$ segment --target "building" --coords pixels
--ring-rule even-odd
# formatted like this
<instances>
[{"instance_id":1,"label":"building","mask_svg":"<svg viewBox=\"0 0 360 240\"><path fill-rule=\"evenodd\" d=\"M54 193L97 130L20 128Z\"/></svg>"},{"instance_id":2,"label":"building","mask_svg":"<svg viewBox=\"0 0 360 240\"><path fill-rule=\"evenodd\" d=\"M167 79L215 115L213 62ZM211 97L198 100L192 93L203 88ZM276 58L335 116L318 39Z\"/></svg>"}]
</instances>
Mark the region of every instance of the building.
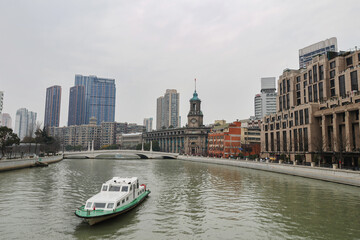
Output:
<instances>
[{"instance_id":1,"label":"building","mask_svg":"<svg viewBox=\"0 0 360 240\"><path fill-rule=\"evenodd\" d=\"M255 119L260 119L266 115L271 114L276 112L276 94L275 81L275 77L268 77L266 78L261 78L261 93L257 94L256 95L254 99L255 115Z\"/></svg>"},{"instance_id":2,"label":"building","mask_svg":"<svg viewBox=\"0 0 360 240\"><path fill-rule=\"evenodd\" d=\"M34 134L36 130L36 123L37 113L36 113L29 111L25 108L20 108L22 109L17 110L15 122L15 132L21 140L26 136L30 137L34 137Z\"/></svg>"},{"instance_id":3,"label":"building","mask_svg":"<svg viewBox=\"0 0 360 240\"><path fill-rule=\"evenodd\" d=\"M150 132L154 129L152 127L153 119L154 118L144 118L143 125L145 126L145 130L146 132Z\"/></svg>"},{"instance_id":4,"label":"building","mask_svg":"<svg viewBox=\"0 0 360 240\"><path fill-rule=\"evenodd\" d=\"M52 126L58 127L59 125L60 117L61 97L61 86L56 86L56 85L50 87L46 89L46 96L45 111L44 126L47 127L54 127Z\"/></svg>"},{"instance_id":5,"label":"building","mask_svg":"<svg viewBox=\"0 0 360 240\"><path fill-rule=\"evenodd\" d=\"M198 97L196 90L190 100L190 110L188 116L188 122L186 127L171 128L158 130L150 132L145 132L143 135L144 142L159 141L160 151L165 152L179 153L183 154L194 155L207 155L207 139L210 128L203 125L203 114L201 110L201 101Z\"/></svg>"},{"instance_id":6,"label":"building","mask_svg":"<svg viewBox=\"0 0 360 240\"><path fill-rule=\"evenodd\" d=\"M0 91L0 115L2 113L3 107L3 101L4 95L3 91Z\"/></svg>"},{"instance_id":7,"label":"building","mask_svg":"<svg viewBox=\"0 0 360 240\"><path fill-rule=\"evenodd\" d=\"M1 113L0 116L0 126L5 126L9 128L12 128L12 120L11 116L7 113Z\"/></svg>"},{"instance_id":8,"label":"building","mask_svg":"<svg viewBox=\"0 0 360 240\"><path fill-rule=\"evenodd\" d=\"M360 50L346 52L329 52L319 56L313 57L312 61L308 62L307 67L296 70L285 69L283 73L278 79L277 112L263 118L261 133L262 157L268 157L272 156L277 158L284 154L292 160L307 162L320 161L327 164L336 163L346 167L358 167L360 152L359 118L360 102L359 86L360 62Z\"/></svg>"},{"instance_id":9,"label":"building","mask_svg":"<svg viewBox=\"0 0 360 240\"><path fill-rule=\"evenodd\" d=\"M98 78L97 76L85 76L76 74L75 77L75 86L84 86L85 90L85 101L84 122L81 124L88 124L91 117L95 117L97 120L97 125L103 122L114 122L115 114L115 104L116 94L115 79Z\"/></svg>"},{"instance_id":10,"label":"building","mask_svg":"<svg viewBox=\"0 0 360 240\"><path fill-rule=\"evenodd\" d=\"M260 155L261 147L261 120L255 119L249 118L251 119L240 120L241 124L241 142L242 154L245 156L249 156L253 155L258 157Z\"/></svg>"},{"instance_id":11,"label":"building","mask_svg":"<svg viewBox=\"0 0 360 240\"><path fill-rule=\"evenodd\" d=\"M157 118L156 129L159 130L165 128L173 127L174 128L180 127L179 110L179 100L180 94L174 89L167 89L165 94L157 99Z\"/></svg>"},{"instance_id":12,"label":"building","mask_svg":"<svg viewBox=\"0 0 360 240\"><path fill-rule=\"evenodd\" d=\"M214 126L211 130L208 135L208 155L212 157L222 157L226 158L233 157L238 157L241 151L241 122L237 121L231 123L226 123L222 125L216 124Z\"/></svg>"},{"instance_id":13,"label":"building","mask_svg":"<svg viewBox=\"0 0 360 240\"><path fill-rule=\"evenodd\" d=\"M76 125L80 125L85 123L85 86L83 85L79 85L70 88L69 99L68 121L68 126Z\"/></svg>"},{"instance_id":14,"label":"building","mask_svg":"<svg viewBox=\"0 0 360 240\"><path fill-rule=\"evenodd\" d=\"M336 52L338 51L337 46L337 38L333 37L332 38L324 40L306 47L299 50L299 68L306 68L307 63L311 61L314 56L325 54L330 51Z\"/></svg>"},{"instance_id":15,"label":"building","mask_svg":"<svg viewBox=\"0 0 360 240\"><path fill-rule=\"evenodd\" d=\"M119 145L124 149L136 149L137 145L142 143L142 132L138 132L140 133L131 133L125 134L125 133L120 135L119 140Z\"/></svg>"}]
</instances>

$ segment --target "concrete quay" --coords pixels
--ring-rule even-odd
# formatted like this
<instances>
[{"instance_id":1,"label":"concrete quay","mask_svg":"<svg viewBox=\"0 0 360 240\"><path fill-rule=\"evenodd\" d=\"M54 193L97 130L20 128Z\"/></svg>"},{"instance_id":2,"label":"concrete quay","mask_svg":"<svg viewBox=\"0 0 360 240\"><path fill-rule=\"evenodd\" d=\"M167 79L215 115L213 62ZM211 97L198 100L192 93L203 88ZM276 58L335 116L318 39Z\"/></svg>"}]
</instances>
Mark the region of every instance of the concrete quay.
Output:
<instances>
[{"instance_id":1,"label":"concrete quay","mask_svg":"<svg viewBox=\"0 0 360 240\"><path fill-rule=\"evenodd\" d=\"M56 155L58 156L44 157L28 158L20 159L0 160L0 172L2 171L6 171L24 168L33 167L35 166L36 162L41 161L42 163L46 163L49 164L61 161L63 159L63 155Z\"/></svg>"},{"instance_id":2,"label":"concrete quay","mask_svg":"<svg viewBox=\"0 0 360 240\"><path fill-rule=\"evenodd\" d=\"M270 163L251 161L240 160L226 159L214 158L200 157L179 155L178 158L180 160L198 162L234 166L254 169L285 174L309 178L321 180L331 182L355 186L360 187L360 171L355 171L338 169L334 169L318 167L314 167L298 165L293 165L274 163Z\"/></svg>"}]
</instances>

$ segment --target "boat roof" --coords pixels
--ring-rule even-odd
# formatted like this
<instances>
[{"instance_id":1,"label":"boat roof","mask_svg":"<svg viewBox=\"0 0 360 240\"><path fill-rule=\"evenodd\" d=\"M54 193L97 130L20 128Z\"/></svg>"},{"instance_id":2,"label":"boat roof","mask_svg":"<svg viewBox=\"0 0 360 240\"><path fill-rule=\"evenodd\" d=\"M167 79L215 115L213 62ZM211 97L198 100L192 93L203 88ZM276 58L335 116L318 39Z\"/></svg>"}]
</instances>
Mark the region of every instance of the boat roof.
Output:
<instances>
[{"instance_id":1,"label":"boat roof","mask_svg":"<svg viewBox=\"0 0 360 240\"><path fill-rule=\"evenodd\" d=\"M87 202L114 202L118 201L118 200L123 198L128 192L101 192L97 194L88 199Z\"/></svg>"},{"instance_id":2,"label":"boat roof","mask_svg":"<svg viewBox=\"0 0 360 240\"><path fill-rule=\"evenodd\" d=\"M137 181L138 178L136 177L127 177L123 178L119 177L114 177L110 180L109 180L105 183L103 184L129 184Z\"/></svg>"}]
</instances>

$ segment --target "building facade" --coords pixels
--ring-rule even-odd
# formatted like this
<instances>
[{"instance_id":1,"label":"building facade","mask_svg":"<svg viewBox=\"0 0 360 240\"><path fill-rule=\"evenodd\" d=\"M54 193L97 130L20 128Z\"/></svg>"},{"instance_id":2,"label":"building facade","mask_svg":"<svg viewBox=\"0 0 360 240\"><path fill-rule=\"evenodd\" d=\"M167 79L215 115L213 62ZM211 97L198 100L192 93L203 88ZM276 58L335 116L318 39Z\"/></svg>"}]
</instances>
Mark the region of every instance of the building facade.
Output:
<instances>
[{"instance_id":1,"label":"building facade","mask_svg":"<svg viewBox=\"0 0 360 240\"><path fill-rule=\"evenodd\" d=\"M179 116L179 102L180 94L174 89L167 89L165 94L157 99L157 120L156 118L157 124L156 123L157 130L159 130L165 128L173 127L174 128L180 127Z\"/></svg>"},{"instance_id":2,"label":"building facade","mask_svg":"<svg viewBox=\"0 0 360 240\"><path fill-rule=\"evenodd\" d=\"M337 44L337 40L334 36L333 38L327 39L311 45L306 47L299 50L299 68L306 68L307 63L311 61L314 56L325 54L330 51L335 52L339 51L338 50Z\"/></svg>"},{"instance_id":3,"label":"building facade","mask_svg":"<svg viewBox=\"0 0 360 240\"><path fill-rule=\"evenodd\" d=\"M153 118L144 118L143 124L145 127L145 131L147 132L151 132L153 130L152 126L153 122Z\"/></svg>"},{"instance_id":4,"label":"building facade","mask_svg":"<svg viewBox=\"0 0 360 240\"><path fill-rule=\"evenodd\" d=\"M360 147L359 124L360 97L359 92L360 56L360 51L350 52L330 52L326 54L314 57L307 67L297 70L286 69L278 80L277 113L264 117L261 129L262 156L267 157L271 156L276 157L283 155L289 156L292 161L296 160L309 162L318 161L326 163L341 163L340 166L359 166Z\"/></svg>"},{"instance_id":5,"label":"building facade","mask_svg":"<svg viewBox=\"0 0 360 240\"><path fill-rule=\"evenodd\" d=\"M149 132L143 133L143 138L145 142L158 141L160 146L160 151L165 152L179 153L183 154L194 155L207 155L207 138L210 127L203 126L203 114L201 110L201 101L198 97L196 90L190 100L190 110L188 116L188 122L186 127L171 128L165 129Z\"/></svg>"},{"instance_id":6,"label":"building facade","mask_svg":"<svg viewBox=\"0 0 360 240\"><path fill-rule=\"evenodd\" d=\"M235 121L236 122L220 125L215 124L215 125L211 130L208 135L208 155L212 157L222 157L226 158L233 157L238 157L241 151L241 122Z\"/></svg>"},{"instance_id":7,"label":"building facade","mask_svg":"<svg viewBox=\"0 0 360 240\"><path fill-rule=\"evenodd\" d=\"M0 116L0 126L5 126L9 128L12 128L12 120L11 116L7 113L1 113Z\"/></svg>"},{"instance_id":8,"label":"building facade","mask_svg":"<svg viewBox=\"0 0 360 240\"><path fill-rule=\"evenodd\" d=\"M17 110L16 114L15 125L15 132L22 141L24 139L23 138L27 136L30 137L34 137L34 134L36 130L36 123L37 113L29 111L25 108L20 108L22 109Z\"/></svg>"},{"instance_id":9,"label":"building facade","mask_svg":"<svg viewBox=\"0 0 360 240\"><path fill-rule=\"evenodd\" d=\"M114 122L115 116L115 104L116 94L115 79L98 78L97 76L85 76L76 74L75 77L75 86L84 86L85 90L85 103L84 120L83 124L88 124L91 117L96 117L98 125L104 122Z\"/></svg>"},{"instance_id":10,"label":"building facade","mask_svg":"<svg viewBox=\"0 0 360 240\"><path fill-rule=\"evenodd\" d=\"M60 117L61 97L61 86L52 86L46 89L45 117L44 118L44 126L47 127L54 127L52 126L58 127L59 125Z\"/></svg>"},{"instance_id":11,"label":"building facade","mask_svg":"<svg viewBox=\"0 0 360 240\"><path fill-rule=\"evenodd\" d=\"M70 88L69 99L68 121L68 126L76 125L80 125L85 123L85 86L83 85L79 85Z\"/></svg>"},{"instance_id":12,"label":"building facade","mask_svg":"<svg viewBox=\"0 0 360 240\"><path fill-rule=\"evenodd\" d=\"M276 112L276 92L275 81L275 77L268 77L266 78L261 78L261 93L257 94L256 95L254 99L255 115L255 119L260 119L266 115L271 114Z\"/></svg>"}]
</instances>

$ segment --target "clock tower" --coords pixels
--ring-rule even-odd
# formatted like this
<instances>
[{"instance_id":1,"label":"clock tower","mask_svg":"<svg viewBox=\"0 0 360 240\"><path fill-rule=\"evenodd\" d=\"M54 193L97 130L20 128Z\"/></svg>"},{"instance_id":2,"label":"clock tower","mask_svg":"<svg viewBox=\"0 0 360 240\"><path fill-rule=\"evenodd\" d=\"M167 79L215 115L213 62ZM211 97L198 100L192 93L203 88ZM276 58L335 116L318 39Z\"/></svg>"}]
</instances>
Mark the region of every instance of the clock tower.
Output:
<instances>
[{"instance_id":1,"label":"clock tower","mask_svg":"<svg viewBox=\"0 0 360 240\"><path fill-rule=\"evenodd\" d=\"M198 95L195 88L193 95L193 96L190 100L190 110L187 117L188 117L188 127L193 128L197 128L203 126L203 114L201 110L201 101L198 97Z\"/></svg>"}]
</instances>

